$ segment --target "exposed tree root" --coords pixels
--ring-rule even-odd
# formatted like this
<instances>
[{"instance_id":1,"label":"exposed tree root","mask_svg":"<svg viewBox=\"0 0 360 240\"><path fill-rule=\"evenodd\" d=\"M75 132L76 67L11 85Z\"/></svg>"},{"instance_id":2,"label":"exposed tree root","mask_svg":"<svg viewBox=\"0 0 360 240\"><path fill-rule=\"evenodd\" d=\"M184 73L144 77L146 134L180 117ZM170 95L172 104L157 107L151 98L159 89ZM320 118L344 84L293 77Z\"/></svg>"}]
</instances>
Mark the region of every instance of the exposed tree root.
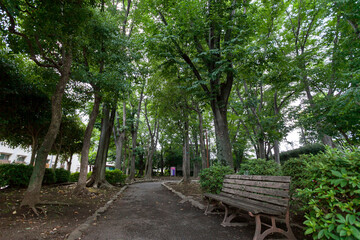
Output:
<instances>
[{"instance_id":1,"label":"exposed tree root","mask_svg":"<svg viewBox=\"0 0 360 240\"><path fill-rule=\"evenodd\" d=\"M44 213L45 218L47 216L46 214L46 210L44 208L32 206L29 206L30 210L32 210L34 214L38 217L40 217L41 212L43 215ZM40 210L40 213L37 211Z\"/></svg>"},{"instance_id":2,"label":"exposed tree root","mask_svg":"<svg viewBox=\"0 0 360 240\"><path fill-rule=\"evenodd\" d=\"M73 193L72 194L79 197L83 197L90 196L91 194L87 188L85 187L80 187L78 184L73 191Z\"/></svg>"},{"instance_id":3,"label":"exposed tree root","mask_svg":"<svg viewBox=\"0 0 360 240\"><path fill-rule=\"evenodd\" d=\"M61 205L70 206L70 204L62 202L40 202L39 205Z\"/></svg>"}]
</instances>

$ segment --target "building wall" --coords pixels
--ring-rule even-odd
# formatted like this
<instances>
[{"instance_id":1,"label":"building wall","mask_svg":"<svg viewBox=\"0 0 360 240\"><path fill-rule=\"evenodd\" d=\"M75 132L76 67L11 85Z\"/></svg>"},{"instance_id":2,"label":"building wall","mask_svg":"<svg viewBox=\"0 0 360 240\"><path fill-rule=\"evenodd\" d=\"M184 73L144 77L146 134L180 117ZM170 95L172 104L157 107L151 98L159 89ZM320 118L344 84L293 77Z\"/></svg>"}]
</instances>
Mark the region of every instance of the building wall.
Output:
<instances>
[{"instance_id":1,"label":"building wall","mask_svg":"<svg viewBox=\"0 0 360 240\"><path fill-rule=\"evenodd\" d=\"M29 164L31 159L31 148L24 149L24 148L19 147L13 148L7 145L3 142L0 142L0 159L0 164L9 163L20 163ZM74 154L72 161L71 172L75 172L80 170L79 156L77 153L75 156ZM56 156L52 155L49 155L47 161L48 159L47 167L51 167L53 163L54 164ZM60 163L58 163L57 167L64 167L66 170L66 162L64 166L60 166ZM7 160L1 159L2 158L4 158L4 155L6 155ZM22 161L17 161L19 160L24 160Z\"/></svg>"}]
</instances>

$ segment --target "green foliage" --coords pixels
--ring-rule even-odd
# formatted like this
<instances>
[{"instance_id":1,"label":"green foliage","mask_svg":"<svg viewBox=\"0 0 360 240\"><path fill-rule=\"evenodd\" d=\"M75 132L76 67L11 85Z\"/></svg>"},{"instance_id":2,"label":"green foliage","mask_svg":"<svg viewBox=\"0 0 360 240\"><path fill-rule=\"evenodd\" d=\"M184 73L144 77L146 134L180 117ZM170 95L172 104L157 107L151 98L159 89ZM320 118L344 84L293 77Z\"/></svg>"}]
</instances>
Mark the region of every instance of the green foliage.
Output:
<instances>
[{"instance_id":1,"label":"green foliage","mask_svg":"<svg viewBox=\"0 0 360 240\"><path fill-rule=\"evenodd\" d=\"M308 161L307 166L311 177L306 184L307 188L299 191L300 197L308 200L307 211L305 215L307 220L303 223L307 226L305 234L312 234L314 239L360 239L360 149L353 149L353 151L342 151L334 149L329 149L326 153L317 155L311 159L317 161Z\"/></svg>"},{"instance_id":2,"label":"green foliage","mask_svg":"<svg viewBox=\"0 0 360 240\"><path fill-rule=\"evenodd\" d=\"M27 187L32 173L33 167L28 165L20 164L4 164L0 165L0 183L5 184L3 185L7 184L11 187Z\"/></svg>"},{"instance_id":3,"label":"green foliage","mask_svg":"<svg viewBox=\"0 0 360 240\"><path fill-rule=\"evenodd\" d=\"M80 172L79 174L79 172L74 172L76 173L71 173L69 177L69 182L77 182L79 177Z\"/></svg>"},{"instance_id":4,"label":"green foliage","mask_svg":"<svg viewBox=\"0 0 360 240\"><path fill-rule=\"evenodd\" d=\"M120 184L120 185L124 185L127 176L120 170L118 169L114 169L116 170L110 170L105 172L105 177L108 182L113 185Z\"/></svg>"},{"instance_id":5,"label":"green foliage","mask_svg":"<svg viewBox=\"0 0 360 240\"><path fill-rule=\"evenodd\" d=\"M0 186L7 185L11 187L27 187L33 170L33 166L29 165L19 164L0 164ZM66 170L60 168L55 170L48 168L46 168L43 180L43 184L50 184L68 182L70 176L70 172Z\"/></svg>"},{"instance_id":6,"label":"green foliage","mask_svg":"<svg viewBox=\"0 0 360 240\"><path fill-rule=\"evenodd\" d=\"M92 171L91 171L87 173L87 178L88 180L91 176L92 174Z\"/></svg>"},{"instance_id":7,"label":"green foliage","mask_svg":"<svg viewBox=\"0 0 360 240\"><path fill-rule=\"evenodd\" d=\"M56 175L55 176L55 171L51 168L47 168L46 167L45 172L43 180L43 184L53 184L57 182Z\"/></svg>"},{"instance_id":8,"label":"green foliage","mask_svg":"<svg viewBox=\"0 0 360 240\"><path fill-rule=\"evenodd\" d=\"M241 164L238 173L240 175L260 175L277 176L282 175L281 172L280 166L272 160L258 159L248 159Z\"/></svg>"},{"instance_id":9,"label":"green foliage","mask_svg":"<svg viewBox=\"0 0 360 240\"><path fill-rule=\"evenodd\" d=\"M220 193L225 175L232 174L234 173L232 169L228 166L224 166L216 164L208 168L201 170L200 174L200 184L201 188L204 192L215 193Z\"/></svg>"},{"instance_id":10,"label":"green foliage","mask_svg":"<svg viewBox=\"0 0 360 240\"><path fill-rule=\"evenodd\" d=\"M55 168L56 182L57 183L64 183L69 181L70 173L71 172L62 168L57 168L56 170Z\"/></svg>"},{"instance_id":11,"label":"green foliage","mask_svg":"<svg viewBox=\"0 0 360 240\"><path fill-rule=\"evenodd\" d=\"M282 174L285 176L291 176L291 192L294 193L295 189L302 189L305 185L305 180L308 179L309 175L308 171L306 171L307 163L307 159L311 157L311 156L306 155L302 155L301 158L292 158L288 160L281 166Z\"/></svg>"},{"instance_id":12,"label":"green foliage","mask_svg":"<svg viewBox=\"0 0 360 240\"><path fill-rule=\"evenodd\" d=\"M284 162L290 159L291 158L298 158L303 154L311 154L315 155L321 153L325 151L325 146L321 144L312 144L310 145L306 145L302 147L284 152L281 152L280 154L280 158L281 162Z\"/></svg>"}]
</instances>

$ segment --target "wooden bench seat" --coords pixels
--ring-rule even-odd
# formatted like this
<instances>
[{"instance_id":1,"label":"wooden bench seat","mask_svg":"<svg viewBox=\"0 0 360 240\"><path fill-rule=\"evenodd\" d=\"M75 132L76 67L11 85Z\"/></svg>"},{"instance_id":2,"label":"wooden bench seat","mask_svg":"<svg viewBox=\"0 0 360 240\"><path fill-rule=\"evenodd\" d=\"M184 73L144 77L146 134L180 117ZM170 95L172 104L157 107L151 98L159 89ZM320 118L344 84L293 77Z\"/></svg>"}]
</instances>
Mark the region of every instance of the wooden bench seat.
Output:
<instances>
[{"instance_id":1,"label":"wooden bench seat","mask_svg":"<svg viewBox=\"0 0 360 240\"><path fill-rule=\"evenodd\" d=\"M247 224L235 224L231 222L236 216L240 214L239 210L247 212L249 216L254 217L256 226L254 237L253 240L261 240L273 232L281 233L289 239L296 239L291 229L289 221L289 199L290 177L284 176L271 176L237 175L226 175L224 179L222 190L219 194L213 194L207 193L203 195L208 199L208 205L204 214L208 214L219 205L223 206L225 210L225 215L222 224L224 226L246 226ZM286 225L287 231L284 230L276 226L276 220L280 219L284 219ZM271 226L261 221L261 217L266 217L271 219ZM262 225L266 226L269 228L263 232L261 231Z\"/></svg>"}]
</instances>

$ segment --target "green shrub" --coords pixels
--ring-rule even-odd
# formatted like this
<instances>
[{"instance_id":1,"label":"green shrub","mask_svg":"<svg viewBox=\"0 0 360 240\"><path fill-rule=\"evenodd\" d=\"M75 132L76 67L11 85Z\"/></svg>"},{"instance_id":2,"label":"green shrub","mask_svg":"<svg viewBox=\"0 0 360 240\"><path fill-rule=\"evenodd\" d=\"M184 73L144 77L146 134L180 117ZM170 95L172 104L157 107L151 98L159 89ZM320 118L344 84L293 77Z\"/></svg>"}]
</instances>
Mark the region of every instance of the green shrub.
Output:
<instances>
[{"instance_id":1,"label":"green shrub","mask_svg":"<svg viewBox=\"0 0 360 240\"><path fill-rule=\"evenodd\" d=\"M280 155L280 160L282 163L292 158L299 158L301 155L306 154L310 154L315 155L321 153L323 153L325 150L325 146L321 144L312 144L310 145L306 145L302 147L284 152L281 152Z\"/></svg>"},{"instance_id":2,"label":"green shrub","mask_svg":"<svg viewBox=\"0 0 360 240\"><path fill-rule=\"evenodd\" d=\"M45 184L52 184L56 183L56 178L55 171L51 168L47 168L46 167L44 176L43 181L42 183Z\"/></svg>"},{"instance_id":3,"label":"green shrub","mask_svg":"<svg viewBox=\"0 0 360 240\"><path fill-rule=\"evenodd\" d=\"M199 181L201 188L204 192L215 193L220 193L222 187L224 176L229 174L233 174L235 172L228 166L222 166L218 164L214 165L209 168L204 169L200 171L200 181Z\"/></svg>"},{"instance_id":4,"label":"green shrub","mask_svg":"<svg viewBox=\"0 0 360 240\"><path fill-rule=\"evenodd\" d=\"M309 179L309 171L307 171L307 165L312 156L306 155L302 155L302 157L300 158L294 158L290 159L284 163L281 167L282 173L285 176L291 176L291 191L293 194L297 188L301 189L305 187L306 185L306 180Z\"/></svg>"},{"instance_id":5,"label":"green shrub","mask_svg":"<svg viewBox=\"0 0 360 240\"><path fill-rule=\"evenodd\" d=\"M120 170L118 169L114 169L116 170L110 170L105 172L105 177L108 182L113 185L120 184L120 185L124 185L127 176Z\"/></svg>"},{"instance_id":6,"label":"green shrub","mask_svg":"<svg viewBox=\"0 0 360 240\"><path fill-rule=\"evenodd\" d=\"M71 172L62 168L57 168L56 170L55 168L56 183L64 183L69 181L70 173Z\"/></svg>"},{"instance_id":7,"label":"green shrub","mask_svg":"<svg viewBox=\"0 0 360 240\"><path fill-rule=\"evenodd\" d=\"M8 183L6 179L0 177L0 188L8 185Z\"/></svg>"},{"instance_id":8,"label":"green shrub","mask_svg":"<svg viewBox=\"0 0 360 240\"><path fill-rule=\"evenodd\" d=\"M89 179L91 177L92 173L91 171L87 173L87 179Z\"/></svg>"},{"instance_id":9,"label":"green shrub","mask_svg":"<svg viewBox=\"0 0 360 240\"><path fill-rule=\"evenodd\" d=\"M240 166L238 173L240 175L260 175L277 176L282 175L281 171L280 166L272 160L258 159L248 159L243 162Z\"/></svg>"},{"instance_id":10,"label":"green shrub","mask_svg":"<svg viewBox=\"0 0 360 240\"><path fill-rule=\"evenodd\" d=\"M69 178L69 182L77 182L79 177L80 172L79 174L79 172L74 172L76 173L71 173Z\"/></svg>"},{"instance_id":11,"label":"green shrub","mask_svg":"<svg viewBox=\"0 0 360 240\"><path fill-rule=\"evenodd\" d=\"M305 234L312 234L314 239L360 239L360 149L354 149L353 152L349 151L342 151L334 149L313 157L317 161L307 161L307 167L311 177L306 184L307 188L299 190L300 196L308 201L305 217L307 219L304 223L306 226Z\"/></svg>"},{"instance_id":12,"label":"green shrub","mask_svg":"<svg viewBox=\"0 0 360 240\"><path fill-rule=\"evenodd\" d=\"M11 187L27 187L32 173L33 167L33 166L21 164L1 164L0 167L0 181L1 185L7 185L7 184Z\"/></svg>"}]
</instances>

